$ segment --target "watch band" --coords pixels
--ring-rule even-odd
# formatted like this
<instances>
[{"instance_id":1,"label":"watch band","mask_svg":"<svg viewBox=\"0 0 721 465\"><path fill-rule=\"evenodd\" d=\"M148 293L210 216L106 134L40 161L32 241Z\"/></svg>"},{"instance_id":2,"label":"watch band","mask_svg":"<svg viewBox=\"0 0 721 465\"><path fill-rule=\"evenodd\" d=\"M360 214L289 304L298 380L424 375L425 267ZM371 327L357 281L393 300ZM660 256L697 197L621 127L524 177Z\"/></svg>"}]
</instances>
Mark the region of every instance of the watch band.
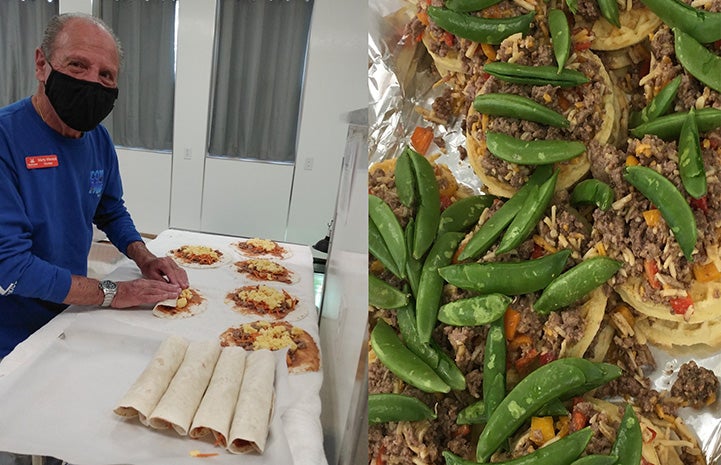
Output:
<instances>
[{"instance_id":1,"label":"watch band","mask_svg":"<svg viewBox=\"0 0 721 465\"><path fill-rule=\"evenodd\" d=\"M109 307L116 294L117 289L117 285L115 282L108 280L100 281L98 285L104 295L104 299L101 305L103 307Z\"/></svg>"}]
</instances>

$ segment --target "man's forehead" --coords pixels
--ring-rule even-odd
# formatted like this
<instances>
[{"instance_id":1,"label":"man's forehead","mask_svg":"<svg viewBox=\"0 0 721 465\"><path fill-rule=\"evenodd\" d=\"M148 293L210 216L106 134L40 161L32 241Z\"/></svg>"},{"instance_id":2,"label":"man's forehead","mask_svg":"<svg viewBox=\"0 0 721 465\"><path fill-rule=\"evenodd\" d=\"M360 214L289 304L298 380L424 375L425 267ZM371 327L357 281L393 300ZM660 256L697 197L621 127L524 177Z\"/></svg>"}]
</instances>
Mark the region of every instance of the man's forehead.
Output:
<instances>
[{"instance_id":1,"label":"man's forehead","mask_svg":"<svg viewBox=\"0 0 721 465\"><path fill-rule=\"evenodd\" d=\"M74 53L80 57L87 53L99 53L113 59L117 63L119 60L117 45L114 39L110 33L99 25L85 19L77 18L67 22L56 38L54 46L56 52L60 52L64 56L70 56Z\"/></svg>"}]
</instances>

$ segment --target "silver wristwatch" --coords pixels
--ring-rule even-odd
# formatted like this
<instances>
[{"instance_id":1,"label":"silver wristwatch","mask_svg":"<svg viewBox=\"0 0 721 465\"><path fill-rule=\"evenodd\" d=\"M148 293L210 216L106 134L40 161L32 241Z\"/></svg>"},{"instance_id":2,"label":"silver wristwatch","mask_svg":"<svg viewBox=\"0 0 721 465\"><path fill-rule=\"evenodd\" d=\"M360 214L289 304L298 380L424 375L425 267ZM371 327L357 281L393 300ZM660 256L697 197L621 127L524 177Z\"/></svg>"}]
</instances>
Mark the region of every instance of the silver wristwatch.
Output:
<instances>
[{"instance_id":1,"label":"silver wristwatch","mask_svg":"<svg viewBox=\"0 0 721 465\"><path fill-rule=\"evenodd\" d=\"M101 305L103 307L109 307L112 301L116 294L117 290L117 285L115 282L108 280L101 280L98 285L102 291L104 295L104 299Z\"/></svg>"}]
</instances>

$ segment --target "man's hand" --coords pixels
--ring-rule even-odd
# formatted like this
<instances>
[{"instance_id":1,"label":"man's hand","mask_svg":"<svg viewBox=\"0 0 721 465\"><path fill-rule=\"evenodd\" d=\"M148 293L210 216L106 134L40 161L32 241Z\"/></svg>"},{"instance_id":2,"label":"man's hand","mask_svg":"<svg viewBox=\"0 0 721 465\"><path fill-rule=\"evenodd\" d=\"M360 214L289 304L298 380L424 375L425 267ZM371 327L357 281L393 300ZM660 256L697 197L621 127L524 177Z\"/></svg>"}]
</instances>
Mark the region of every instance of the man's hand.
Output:
<instances>
[{"instance_id":1,"label":"man's hand","mask_svg":"<svg viewBox=\"0 0 721 465\"><path fill-rule=\"evenodd\" d=\"M164 300L177 298L181 290L179 285L165 282L165 280L139 279L129 281L125 281L117 282L117 292L111 303L111 308L127 308L147 304L154 304Z\"/></svg>"},{"instance_id":2,"label":"man's hand","mask_svg":"<svg viewBox=\"0 0 721 465\"><path fill-rule=\"evenodd\" d=\"M132 242L128 247L127 254L138 266L143 276L152 280L165 281L179 286L184 289L189 286L189 282L186 271L179 266L172 258L168 257L159 258L149 251L143 242Z\"/></svg>"}]
</instances>

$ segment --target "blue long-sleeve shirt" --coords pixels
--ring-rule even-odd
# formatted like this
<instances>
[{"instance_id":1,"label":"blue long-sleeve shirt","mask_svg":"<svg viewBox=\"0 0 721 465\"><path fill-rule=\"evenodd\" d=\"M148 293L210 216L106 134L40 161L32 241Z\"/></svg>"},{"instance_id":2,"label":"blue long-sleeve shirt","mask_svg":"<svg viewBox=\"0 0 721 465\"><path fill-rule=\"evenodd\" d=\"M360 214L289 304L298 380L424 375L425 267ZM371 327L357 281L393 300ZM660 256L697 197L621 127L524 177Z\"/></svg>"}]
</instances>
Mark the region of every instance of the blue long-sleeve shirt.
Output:
<instances>
[{"instance_id":1,"label":"blue long-sleeve shirt","mask_svg":"<svg viewBox=\"0 0 721 465\"><path fill-rule=\"evenodd\" d=\"M71 287L71 275L86 275L88 256L92 240L92 223L96 225L121 252L125 253L130 242L142 240L123 202L117 155L107 130L101 125L77 139L64 137L45 124L32 105L30 97L0 109L0 358L65 308L62 303Z\"/></svg>"}]
</instances>

